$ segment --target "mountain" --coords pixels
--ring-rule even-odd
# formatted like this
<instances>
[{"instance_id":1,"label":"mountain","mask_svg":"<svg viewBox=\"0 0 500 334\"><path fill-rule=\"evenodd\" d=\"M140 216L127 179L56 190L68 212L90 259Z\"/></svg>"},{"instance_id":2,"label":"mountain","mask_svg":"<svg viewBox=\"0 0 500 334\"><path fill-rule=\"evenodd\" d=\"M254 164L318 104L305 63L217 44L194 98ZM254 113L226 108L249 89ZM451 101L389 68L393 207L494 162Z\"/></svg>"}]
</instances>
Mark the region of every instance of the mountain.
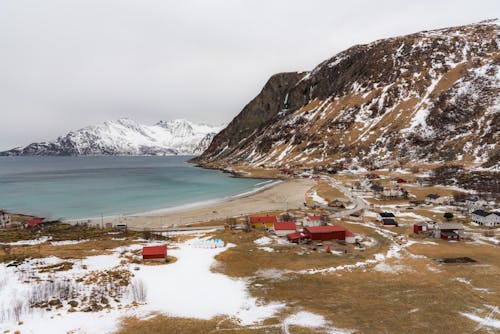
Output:
<instances>
[{"instance_id":1,"label":"mountain","mask_svg":"<svg viewBox=\"0 0 500 334\"><path fill-rule=\"evenodd\" d=\"M499 157L500 103L500 79L499 28L496 22L487 21L475 24L429 31L380 40L364 45L356 45L323 62L309 72L280 73L271 77L262 90L214 139L206 151L195 161L208 167L219 167L238 164L256 166L332 165L340 163L378 167L396 163L435 162L457 161L483 163L485 167L498 164Z\"/></svg>"},{"instance_id":2,"label":"mountain","mask_svg":"<svg viewBox=\"0 0 500 334\"><path fill-rule=\"evenodd\" d=\"M86 127L69 133L51 142L34 143L22 148L16 148L8 151L0 152L4 156L31 155L47 155L62 156L85 155L188 155L199 154L207 148L214 136L223 127L200 124L195 124L185 120L161 121L151 126L143 125L129 119L120 119L116 121L108 121L98 125Z\"/></svg>"}]
</instances>

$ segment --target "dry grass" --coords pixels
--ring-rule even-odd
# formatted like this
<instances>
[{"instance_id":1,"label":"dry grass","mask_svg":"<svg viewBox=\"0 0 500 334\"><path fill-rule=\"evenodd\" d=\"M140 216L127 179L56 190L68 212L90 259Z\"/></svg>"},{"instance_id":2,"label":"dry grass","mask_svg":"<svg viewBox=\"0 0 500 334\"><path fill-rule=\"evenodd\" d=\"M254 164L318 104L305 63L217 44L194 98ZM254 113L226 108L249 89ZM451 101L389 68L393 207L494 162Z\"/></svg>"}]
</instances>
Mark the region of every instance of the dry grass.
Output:
<instances>
[{"instance_id":1,"label":"dry grass","mask_svg":"<svg viewBox=\"0 0 500 334\"><path fill-rule=\"evenodd\" d=\"M255 328L243 327L238 325L226 318L220 317L208 320L204 320L189 318L184 318L170 317L163 315L157 315L147 320L142 320L135 318L125 318L116 334L139 334L148 333L169 334L174 333L178 334L215 333L223 332L228 334L233 333L245 334L266 333L281 333L281 328L275 324L264 324Z\"/></svg>"},{"instance_id":2,"label":"dry grass","mask_svg":"<svg viewBox=\"0 0 500 334\"><path fill-rule=\"evenodd\" d=\"M36 245L12 246L9 254L4 253L0 255L0 262L5 262L13 260L21 260L28 257L35 258L40 258L54 256L64 259L81 259L90 256L109 254L116 248L122 246L133 244L134 242L132 238L125 240L113 240L109 239L103 240L92 240L78 244L53 246L49 243L47 243Z\"/></svg>"},{"instance_id":3,"label":"dry grass","mask_svg":"<svg viewBox=\"0 0 500 334\"><path fill-rule=\"evenodd\" d=\"M332 250L343 251L348 252L342 256L327 254L325 250L328 243L323 243L323 246L289 244L291 245L271 245L275 252L270 253L258 248L254 241L267 233L255 231L248 233L240 231L236 232L224 232L216 233L215 236L227 242L236 244L237 245L216 256L218 265L213 269L232 277L247 277L257 275L259 271L276 269L281 270L292 270L292 271L316 268L321 268L345 264L350 264L372 258L374 254L381 251L387 247L387 241L376 234L370 229L360 225L346 225L349 229L355 233L362 233L376 239L378 243L376 246L366 249L365 251L355 250L353 245L345 245L334 242L331 245Z\"/></svg>"}]
</instances>

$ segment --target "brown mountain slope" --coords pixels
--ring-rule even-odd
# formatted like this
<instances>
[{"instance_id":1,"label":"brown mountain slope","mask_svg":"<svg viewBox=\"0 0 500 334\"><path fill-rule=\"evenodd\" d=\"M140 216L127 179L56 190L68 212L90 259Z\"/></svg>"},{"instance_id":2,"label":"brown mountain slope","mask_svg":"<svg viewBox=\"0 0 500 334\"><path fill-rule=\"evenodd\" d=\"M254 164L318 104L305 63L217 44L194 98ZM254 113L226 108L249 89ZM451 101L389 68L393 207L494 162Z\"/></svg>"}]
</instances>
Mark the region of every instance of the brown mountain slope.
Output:
<instances>
[{"instance_id":1,"label":"brown mountain slope","mask_svg":"<svg viewBox=\"0 0 500 334\"><path fill-rule=\"evenodd\" d=\"M355 46L323 62L310 72L277 74L270 79L261 92L214 140L198 161L207 166L220 166L230 164L264 165L269 166L332 164L339 162L380 166L393 162L416 162L463 161L498 164L500 123L500 78L499 27L494 21L424 32L382 40L365 45Z\"/></svg>"}]
</instances>

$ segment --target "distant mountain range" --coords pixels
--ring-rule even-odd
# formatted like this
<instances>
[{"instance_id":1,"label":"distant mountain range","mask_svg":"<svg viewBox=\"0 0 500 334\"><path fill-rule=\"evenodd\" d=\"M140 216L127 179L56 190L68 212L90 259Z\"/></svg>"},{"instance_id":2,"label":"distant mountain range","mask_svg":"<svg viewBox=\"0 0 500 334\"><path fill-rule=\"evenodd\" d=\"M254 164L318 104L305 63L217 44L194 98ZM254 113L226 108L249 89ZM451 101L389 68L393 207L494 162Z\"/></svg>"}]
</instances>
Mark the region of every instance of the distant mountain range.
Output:
<instances>
[{"instance_id":1,"label":"distant mountain range","mask_svg":"<svg viewBox=\"0 0 500 334\"><path fill-rule=\"evenodd\" d=\"M310 72L294 72L277 74L271 77L260 92L213 140L210 146L196 161L207 167L222 167L232 165L269 166L333 165L340 164L376 167L398 164L453 162L467 162L481 164L485 167L498 165L500 157L500 44L498 22L486 21L481 23L422 32L380 40L364 45L356 45L321 63Z\"/></svg>"},{"instance_id":2,"label":"distant mountain range","mask_svg":"<svg viewBox=\"0 0 500 334\"><path fill-rule=\"evenodd\" d=\"M224 126L214 126L203 124L197 124L181 119L170 121L161 121L151 126L141 124L129 119L120 119L116 121L108 121L98 125L90 126L71 132L52 141L35 143L5 151L0 153L1 156L66 156L89 155L195 155L200 154L208 147L216 133L221 130Z\"/></svg>"}]
</instances>

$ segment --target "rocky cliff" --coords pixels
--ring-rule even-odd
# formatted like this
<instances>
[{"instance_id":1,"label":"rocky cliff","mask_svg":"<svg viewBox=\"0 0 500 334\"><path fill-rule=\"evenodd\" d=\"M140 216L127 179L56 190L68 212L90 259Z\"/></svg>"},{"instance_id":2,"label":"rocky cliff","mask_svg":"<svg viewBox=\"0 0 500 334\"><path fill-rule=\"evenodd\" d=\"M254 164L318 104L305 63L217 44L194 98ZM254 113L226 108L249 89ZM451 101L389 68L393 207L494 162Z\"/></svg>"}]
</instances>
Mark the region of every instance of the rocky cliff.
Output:
<instances>
[{"instance_id":1,"label":"rocky cliff","mask_svg":"<svg viewBox=\"0 0 500 334\"><path fill-rule=\"evenodd\" d=\"M478 24L435 30L381 40L365 45L354 46L321 63L310 72L277 74L270 78L262 90L223 131L216 135L211 144L197 161L206 166L241 164L256 166L284 166L346 163L356 165L382 166L396 162L434 162L457 161L482 163L488 166L498 164L500 131L500 78L499 29L496 22L483 22Z\"/></svg>"}]
</instances>

